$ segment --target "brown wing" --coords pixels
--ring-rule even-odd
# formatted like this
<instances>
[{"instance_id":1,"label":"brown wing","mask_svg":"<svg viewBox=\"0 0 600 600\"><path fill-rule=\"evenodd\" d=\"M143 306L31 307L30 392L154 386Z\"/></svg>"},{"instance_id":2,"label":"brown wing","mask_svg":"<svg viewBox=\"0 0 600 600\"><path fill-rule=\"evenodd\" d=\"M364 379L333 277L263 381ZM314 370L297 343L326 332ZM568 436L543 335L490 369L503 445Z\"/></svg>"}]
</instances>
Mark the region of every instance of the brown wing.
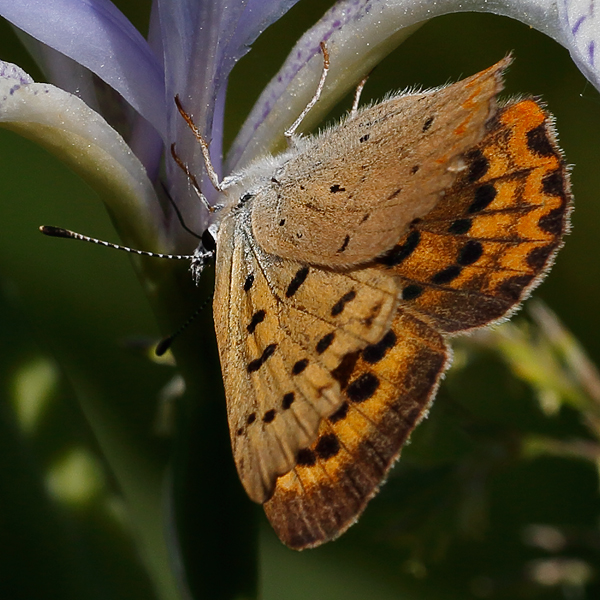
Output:
<instances>
[{"instance_id":1,"label":"brown wing","mask_svg":"<svg viewBox=\"0 0 600 600\"><path fill-rule=\"evenodd\" d=\"M348 356L348 366L343 388L343 403L337 411L322 422L315 443L299 452L295 469L278 479L274 495L264 505L267 516L281 540L294 549L313 547L339 536L355 521L375 494L411 432L424 416L437 388L440 377L449 363L449 352L441 335L427 324L408 314L399 311L391 328L379 343L369 346L362 351Z\"/></svg>"},{"instance_id":2,"label":"brown wing","mask_svg":"<svg viewBox=\"0 0 600 600\"><path fill-rule=\"evenodd\" d=\"M550 116L533 100L522 100L502 109L485 139L467 155L468 169L432 213L417 222L395 247L376 262L379 269L398 276L403 297L391 329L376 343L348 357L348 383L342 388L343 406L321 423L316 442L297 453L295 469L278 479L274 495L265 505L266 514L283 542L296 549L314 546L337 537L356 520L385 477L407 437L426 412L441 376L450 359L442 334L455 333L488 324L508 314L544 276L568 228L570 197L568 176L554 136Z\"/></svg>"},{"instance_id":3,"label":"brown wing","mask_svg":"<svg viewBox=\"0 0 600 600\"><path fill-rule=\"evenodd\" d=\"M526 99L504 107L493 122L489 133L481 144L467 154L468 169L435 209L413 225L399 243L377 261L384 270L400 275L403 305L425 317L444 333L455 333L486 325L507 315L540 283L562 243L563 234L568 230L571 197L568 173L556 140L551 118L534 99Z\"/></svg>"},{"instance_id":4,"label":"brown wing","mask_svg":"<svg viewBox=\"0 0 600 600\"><path fill-rule=\"evenodd\" d=\"M264 502L272 493L277 477L291 470L295 465L297 452L313 443L322 419L336 411L343 402L340 391L345 356L379 340L390 327L398 304L396 278L375 267L348 274L332 272L267 255L254 243L246 216L238 213L235 218L224 219L219 230L214 308L214 320L225 387L230 432L234 456L240 478L249 496L256 502Z\"/></svg>"},{"instance_id":5,"label":"brown wing","mask_svg":"<svg viewBox=\"0 0 600 600\"><path fill-rule=\"evenodd\" d=\"M496 95L502 88L502 73L510 62L509 57L490 68L457 83L431 92L398 96L361 111L354 117L309 141L307 147L275 173L270 186L255 197L252 225L256 240L263 249L280 257L325 266L351 266L366 262L389 249L407 229L412 219L425 215L435 206L463 168L462 154L481 141L486 131L485 124L496 112Z\"/></svg>"}]
</instances>

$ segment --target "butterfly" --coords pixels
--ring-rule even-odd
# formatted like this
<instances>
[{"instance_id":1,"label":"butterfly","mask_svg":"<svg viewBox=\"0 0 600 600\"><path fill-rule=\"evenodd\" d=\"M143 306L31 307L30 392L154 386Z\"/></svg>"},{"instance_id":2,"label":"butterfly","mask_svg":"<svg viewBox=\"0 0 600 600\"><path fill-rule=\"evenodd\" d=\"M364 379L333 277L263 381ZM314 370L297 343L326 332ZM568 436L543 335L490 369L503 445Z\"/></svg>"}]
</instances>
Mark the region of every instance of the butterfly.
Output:
<instances>
[{"instance_id":1,"label":"butterfly","mask_svg":"<svg viewBox=\"0 0 600 600\"><path fill-rule=\"evenodd\" d=\"M571 199L569 177L554 131L552 118L535 98L527 98L500 105L497 100L509 58L469 78L436 90L398 95L353 113L340 123L315 136L295 137L288 152L260 159L233 177L223 192L223 207L217 214L214 319L225 390L232 449L240 480L251 499L261 504L280 539L291 548L304 549L336 538L355 522L380 487L413 429L427 414L440 381L452 358L447 338L506 318L545 276L568 228Z\"/></svg>"},{"instance_id":2,"label":"butterfly","mask_svg":"<svg viewBox=\"0 0 600 600\"><path fill-rule=\"evenodd\" d=\"M294 131L320 95L328 68L328 53L322 44L325 68L315 96L287 133L291 147L280 155L264 157L220 182L211 166L208 145L177 99L179 110L200 143L209 176L222 198L218 207L209 207L214 218L192 258L191 271L197 280L216 247L213 313L226 397L231 444L240 481L251 499L262 505L280 540L293 549L313 548L342 534L356 520L379 489L415 426L427 415L441 379L452 359L447 338L498 322L510 316L546 275L568 230L572 200L568 170L556 140L552 117L535 97L498 103L510 57L464 80L433 90L396 95L359 111L355 106L346 119L315 136L299 137ZM43 226L44 233L113 245L57 228ZM172 155L201 195L194 176L172 148ZM188 258L129 250L143 255Z\"/></svg>"}]
</instances>

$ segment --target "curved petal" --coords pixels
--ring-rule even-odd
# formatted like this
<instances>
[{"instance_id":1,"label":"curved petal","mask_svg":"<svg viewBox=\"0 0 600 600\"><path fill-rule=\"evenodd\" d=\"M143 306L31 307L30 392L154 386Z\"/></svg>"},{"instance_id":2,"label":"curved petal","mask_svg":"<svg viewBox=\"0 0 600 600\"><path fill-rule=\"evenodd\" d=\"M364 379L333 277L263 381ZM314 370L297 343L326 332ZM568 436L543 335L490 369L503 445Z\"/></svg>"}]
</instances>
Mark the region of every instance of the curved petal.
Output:
<instances>
[{"instance_id":1,"label":"curved petal","mask_svg":"<svg viewBox=\"0 0 600 600\"><path fill-rule=\"evenodd\" d=\"M164 234L163 214L156 194L143 166L120 135L97 113L88 107L81 99L49 84L34 83L30 77L17 66L0 61L0 126L10 129L40 144L63 160L96 190L113 215L122 235L130 242L141 248L162 251L168 250Z\"/></svg>"},{"instance_id":2,"label":"curved petal","mask_svg":"<svg viewBox=\"0 0 600 600\"><path fill-rule=\"evenodd\" d=\"M331 67L326 86L319 102L303 122L303 128L309 129L346 93L384 57L425 21L433 17L454 12L489 12L517 19L545 33L569 49L581 70L597 87L599 78L594 56L596 38L600 44L600 17L592 17L594 0L560 0L558 7L555 0L506 0L489 2L485 0L439 0L435 2L424 0L340 0L298 42L277 75L271 81L258 100L232 146L226 162L226 173L237 171L257 156L275 150L283 141L283 133L307 104L315 90L322 68L319 46L320 41L326 41L331 59Z\"/></svg>"},{"instance_id":3,"label":"curved petal","mask_svg":"<svg viewBox=\"0 0 600 600\"><path fill-rule=\"evenodd\" d=\"M30 0L23 2L12 0L0 0L0 15L25 32L83 65L120 93L126 101L164 135L166 131L166 122L164 100L164 76L159 62L142 36L116 7L108 0Z\"/></svg>"},{"instance_id":4,"label":"curved petal","mask_svg":"<svg viewBox=\"0 0 600 600\"><path fill-rule=\"evenodd\" d=\"M131 111L121 97L104 82L99 81L90 70L60 52L53 49L19 29L14 27L17 35L41 68L48 80L62 89L79 97L91 108L105 117L111 125L126 137L129 145L145 167L149 177L154 182L158 177L163 147L163 143L157 130L137 112Z\"/></svg>"},{"instance_id":5,"label":"curved petal","mask_svg":"<svg viewBox=\"0 0 600 600\"><path fill-rule=\"evenodd\" d=\"M330 69L326 86L318 103L309 113L302 126L308 129L381 60L416 29L410 26L428 18L426 6L415 8L416 2L398 2L363 0L341 0L334 5L313 27L302 36L290 53L283 66L262 93L233 144L227 158L226 172L230 173L238 170L249 163L253 158L272 151L283 141L283 133L307 105L315 91L323 66L319 43L326 42L330 57ZM415 14L407 15L406 6L412 7Z\"/></svg>"},{"instance_id":6,"label":"curved petal","mask_svg":"<svg viewBox=\"0 0 600 600\"><path fill-rule=\"evenodd\" d=\"M216 170L220 171L224 106L227 80L233 66L249 50L248 46L269 25L289 9L298 0L244 0L232 3L221 0L209 2L157 0L164 49L167 103L169 118L168 128L170 139L176 142L178 153L196 173L203 172L204 166L199 146L175 108L173 97L178 93L186 110L193 118L196 125L211 142L211 152ZM204 227L196 196L189 191L189 181L169 159L166 166L172 194L177 200L189 226L201 231ZM207 180L203 188L209 197L214 191Z\"/></svg>"},{"instance_id":7,"label":"curved petal","mask_svg":"<svg viewBox=\"0 0 600 600\"><path fill-rule=\"evenodd\" d=\"M89 106L98 112L100 110L93 79L93 74L80 64L29 35L20 29L13 27L18 38L34 59L44 74L46 79L62 89L79 97Z\"/></svg>"},{"instance_id":8,"label":"curved petal","mask_svg":"<svg viewBox=\"0 0 600 600\"><path fill-rule=\"evenodd\" d=\"M582 72L595 87L600 90L600 5L593 0L558 0L558 11L564 39L561 43L568 48L574 61Z\"/></svg>"}]
</instances>

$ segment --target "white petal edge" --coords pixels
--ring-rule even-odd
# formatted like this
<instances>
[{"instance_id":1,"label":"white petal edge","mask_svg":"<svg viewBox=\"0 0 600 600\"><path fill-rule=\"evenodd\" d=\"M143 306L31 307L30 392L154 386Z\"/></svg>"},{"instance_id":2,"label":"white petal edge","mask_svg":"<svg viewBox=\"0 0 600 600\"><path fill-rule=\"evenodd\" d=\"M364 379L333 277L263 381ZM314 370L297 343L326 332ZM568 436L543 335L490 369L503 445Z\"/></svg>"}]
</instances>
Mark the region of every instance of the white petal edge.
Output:
<instances>
[{"instance_id":1,"label":"white petal edge","mask_svg":"<svg viewBox=\"0 0 600 600\"><path fill-rule=\"evenodd\" d=\"M39 40L83 65L120 93L129 104L166 136L166 112L163 68L141 34L115 5L109 0L0 0L0 15L17 27Z\"/></svg>"},{"instance_id":2,"label":"white petal edge","mask_svg":"<svg viewBox=\"0 0 600 600\"><path fill-rule=\"evenodd\" d=\"M158 198L143 166L120 135L98 114L77 97L49 84L34 83L30 77L16 65L0 61L0 126L13 131L36 142L57 156L75 171L97 192L110 211L119 227L119 232L127 242L146 250L170 251L164 236L163 214Z\"/></svg>"},{"instance_id":3,"label":"white petal edge","mask_svg":"<svg viewBox=\"0 0 600 600\"><path fill-rule=\"evenodd\" d=\"M559 8L555 0L340 0L298 41L280 70L267 86L255 105L232 146L227 159L225 173L239 171L255 158L283 147L283 133L307 104L313 94L322 69L319 42L326 41L331 61L330 74L321 99L302 124L302 129L309 129L318 123L325 113L380 61L428 19L450 13L465 12L486 12L514 18L546 34L569 49L576 58L577 48L559 16ZM594 0L571 0L569 4L577 5L592 4ZM590 28L589 35L600 38L600 27ZM596 79L575 60L586 76L596 85ZM569 0L558 0L560 4Z\"/></svg>"},{"instance_id":4,"label":"white petal edge","mask_svg":"<svg viewBox=\"0 0 600 600\"><path fill-rule=\"evenodd\" d=\"M564 38L561 43L568 48L574 61L585 76L600 91L600 3L593 0L558 0L558 10Z\"/></svg>"}]
</instances>

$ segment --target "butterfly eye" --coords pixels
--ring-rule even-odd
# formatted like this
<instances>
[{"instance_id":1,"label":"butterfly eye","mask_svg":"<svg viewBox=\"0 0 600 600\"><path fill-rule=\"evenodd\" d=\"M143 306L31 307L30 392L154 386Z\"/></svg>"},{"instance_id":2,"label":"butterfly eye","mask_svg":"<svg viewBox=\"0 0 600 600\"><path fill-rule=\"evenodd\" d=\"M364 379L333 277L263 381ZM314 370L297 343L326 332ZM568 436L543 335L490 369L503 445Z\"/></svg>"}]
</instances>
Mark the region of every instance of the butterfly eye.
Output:
<instances>
[{"instance_id":1,"label":"butterfly eye","mask_svg":"<svg viewBox=\"0 0 600 600\"><path fill-rule=\"evenodd\" d=\"M207 228L203 233L201 237L202 244L205 250L209 252L215 251L216 247L216 242L212 232Z\"/></svg>"}]
</instances>

